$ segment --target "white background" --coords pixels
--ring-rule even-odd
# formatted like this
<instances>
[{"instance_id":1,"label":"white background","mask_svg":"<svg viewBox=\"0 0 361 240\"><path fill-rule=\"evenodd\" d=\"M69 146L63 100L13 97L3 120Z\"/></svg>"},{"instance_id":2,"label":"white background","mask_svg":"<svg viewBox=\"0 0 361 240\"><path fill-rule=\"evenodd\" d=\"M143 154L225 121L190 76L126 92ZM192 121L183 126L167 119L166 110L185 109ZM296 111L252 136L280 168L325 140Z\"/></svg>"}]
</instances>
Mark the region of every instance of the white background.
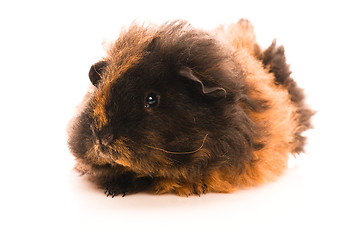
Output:
<instances>
[{"instance_id":1,"label":"white background","mask_svg":"<svg viewBox=\"0 0 361 240\"><path fill-rule=\"evenodd\" d=\"M360 126L360 67L361 63L360 8L355 1L283 1L157 1L127 1L1 1L0 6L0 113L0 188L0 239L7 239L197 239L328 239L361 239L360 154L361 135ZM145 194L130 195L125 197L109 198L78 175L73 171L74 159L67 149L66 125L75 112L90 83L87 76L90 66L104 55L102 44L104 40L115 39L121 27L130 23L135 18L160 23L166 20L180 18L188 20L196 27L211 29L223 23L232 23L241 18L248 18L255 26L255 31L261 46L265 48L276 38L286 48L286 54L295 78L301 87L306 88L307 102L318 112L314 119L315 129L308 132L309 142L306 152L290 162L291 168L276 182L259 187L230 194L209 194L199 197L184 198L172 195L157 196Z\"/></svg>"}]
</instances>

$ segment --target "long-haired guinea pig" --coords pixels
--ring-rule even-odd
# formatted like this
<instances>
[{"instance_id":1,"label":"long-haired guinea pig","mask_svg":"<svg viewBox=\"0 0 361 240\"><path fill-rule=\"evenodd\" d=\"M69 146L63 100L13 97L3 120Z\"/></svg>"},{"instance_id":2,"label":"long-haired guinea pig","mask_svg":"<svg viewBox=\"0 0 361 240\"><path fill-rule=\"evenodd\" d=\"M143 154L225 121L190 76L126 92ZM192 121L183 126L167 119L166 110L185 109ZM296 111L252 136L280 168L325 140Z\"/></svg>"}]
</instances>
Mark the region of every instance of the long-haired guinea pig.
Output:
<instances>
[{"instance_id":1,"label":"long-haired guinea pig","mask_svg":"<svg viewBox=\"0 0 361 240\"><path fill-rule=\"evenodd\" d=\"M197 30L184 21L172 21L159 26L131 24L108 49L105 57L90 67L89 77L92 84L80 111L70 124L68 145L77 162L76 169L104 190L107 196L145 191L151 193L174 193L184 196L209 192L228 193L240 188L258 185L273 180L286 169L289 155L303 151L305 142L302 132L311 127L310 119L314 112L305 105L303 93L292 78L285 57L283 47L277 47L275 42L263 52L256 42L252 26L246 19L234 24L220 27L212 32Z\"/></svg>"}]
</instances>

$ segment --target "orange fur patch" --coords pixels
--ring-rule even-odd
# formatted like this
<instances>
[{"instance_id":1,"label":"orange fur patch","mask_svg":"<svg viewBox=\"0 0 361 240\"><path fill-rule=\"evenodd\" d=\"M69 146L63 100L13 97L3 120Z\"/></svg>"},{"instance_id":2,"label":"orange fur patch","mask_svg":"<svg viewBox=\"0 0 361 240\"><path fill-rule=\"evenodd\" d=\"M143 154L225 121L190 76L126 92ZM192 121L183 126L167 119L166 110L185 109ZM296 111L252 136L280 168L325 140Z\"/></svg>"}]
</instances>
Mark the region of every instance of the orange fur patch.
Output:
<instances>
[{"instance_id":1,"label":"orange fur patch","mask_svg":"<svg viewBox=\"0 0 361 240\"><path fill-rule=\"evenodd\" d=\"M233 170L219 170L219 169L214 171L208 176L206 180L206 184L208 188L208 190L212 192L229 193L234 191L238 188L237 187L234 183L236 182L234 178L234 173L230 172Z\"/></svg>"},{"instance_id":2,"label":"orange fur patch","mask_svg":"<svg viewBox=\"0 0 361 240\"><path fill-rule=\"evenodd\" d=\"M121 156L119 159L119 157L113 160L116 163L123 166L127 167L131 167L131 164L128 159L130 159L131 154L128 148L124 144L122 139L117 139L114 144L111 148L112 152L116 152L115 156Z\"/></svg>"},{"instance_id":3,"label":"orange fur patch","mask_svg":"<svg viewBox=\"0 0 361 240\"><path fill-rule=\"evenodd\" d=\"M234 24L218 33L223 39L227 39L237 51L237 56L243 67L246 76L245 80L252 87L249 94L251 98L266 100L270 108L263 112L258 112L248 111L253 121L267 129L267 133L258 140L265 143L265 147L253 153L255 162L251 164L247 164L243 172L238 178L237 183L240 186L254 186L268 181L272 181L286 169L288 158L292 148L292 144L294 140L294 134L297 129L297 109L291 101L286 87L275 85L274 75L269 73L264 67L261 61L256 58L259 49L253 32L253 28L248 21L241 21L237 24ZM227 176L222 176L215 174L215 179L227 179ZM222 185L227 189L231 189L226 182ZM219 184L223 181L217 180Z\"/></svg>"},{"instance_id":4,"label":"orange fur patch","mask_svg":"<svg viewBox=\"0 0 361 240\"><path fill-rule=\"evenodd\" d=\"M145 52L145 49L154 37L156 37L155 33L149 32L150 30L133 25L126 31L124 31L114 43L110 47L108 51L108 55L104 60L108 63L103 73L101 83L98 87L93 102L93 113L97 126L99 129L105 126L108 122L105 108L108 99L110 99L109 95L114 83L117 79L121 78L123 74L138 63L142 58Z\"/></svg>"}]
</instances>

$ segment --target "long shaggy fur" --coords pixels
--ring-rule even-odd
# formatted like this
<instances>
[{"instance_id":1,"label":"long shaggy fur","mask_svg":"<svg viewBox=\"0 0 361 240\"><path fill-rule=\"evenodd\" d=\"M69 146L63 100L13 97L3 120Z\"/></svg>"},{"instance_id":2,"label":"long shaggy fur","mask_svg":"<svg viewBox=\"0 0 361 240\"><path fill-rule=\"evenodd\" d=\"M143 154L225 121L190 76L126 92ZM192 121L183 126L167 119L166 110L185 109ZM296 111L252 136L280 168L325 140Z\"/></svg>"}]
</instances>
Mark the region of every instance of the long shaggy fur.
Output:
<instances>
[{"instance_id":1,"label":"long shaggy fur","mask_svg":"<svg viewBox=\"0 0 361 240\"><path fill-rule=\"evenodd\" d=\"M256 42L251 24L246 19L234 24L219 28L212 33L195 29L183 21L176 21L157 26L144 27L134 24L124 31L109 49L106 57L91 67L88 77L94 85L84 99L84 106L72 122L69 132L69 146L77 161L76 169L104 189L108 196L143 191L155 193L174 193L185 196L209 192L231 192L239 188L256 185L273 180L286 168L289 154L302 152L306 140L301 134L310 127L312 112L304 103L304 95L291 77L282 47L276 47L275 43L262 52Z\"/></svg>"}]
</instances>

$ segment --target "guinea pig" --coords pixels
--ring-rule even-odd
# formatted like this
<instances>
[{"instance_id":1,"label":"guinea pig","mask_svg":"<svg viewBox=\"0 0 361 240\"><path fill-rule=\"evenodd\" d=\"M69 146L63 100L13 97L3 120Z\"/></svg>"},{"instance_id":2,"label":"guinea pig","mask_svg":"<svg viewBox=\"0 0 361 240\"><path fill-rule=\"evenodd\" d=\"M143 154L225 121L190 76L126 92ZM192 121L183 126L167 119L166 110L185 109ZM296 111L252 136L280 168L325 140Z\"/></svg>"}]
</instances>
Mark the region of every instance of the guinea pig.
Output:
<instances>
[{"instance_id":1,"label":"guinea pig","mask_svg":"<svg viewBox=\"0 0 361 240\"><path fill-rule=\"evenodd\" d=\"M275 180L286 169L289 155L303 152L306 138L301 134L312 126L310 122L313 112L305 103L303 90L299 88L291 76L282 45L277 47L275 41L264 51L257 44L252 24L243 19L234 24L219 27L212 32L196 29L183 20L171 21L161 25L147 25L131 24L107 50L107 55L89 68L89 78L92 83L79 112L70 123L68 144L71 152L76 158L76 169L99 187L104 189L107 196L140 192L160 194L173 193L183 196L198 195L208 192L226 193Z\"/></svg>"}]
</instances>

